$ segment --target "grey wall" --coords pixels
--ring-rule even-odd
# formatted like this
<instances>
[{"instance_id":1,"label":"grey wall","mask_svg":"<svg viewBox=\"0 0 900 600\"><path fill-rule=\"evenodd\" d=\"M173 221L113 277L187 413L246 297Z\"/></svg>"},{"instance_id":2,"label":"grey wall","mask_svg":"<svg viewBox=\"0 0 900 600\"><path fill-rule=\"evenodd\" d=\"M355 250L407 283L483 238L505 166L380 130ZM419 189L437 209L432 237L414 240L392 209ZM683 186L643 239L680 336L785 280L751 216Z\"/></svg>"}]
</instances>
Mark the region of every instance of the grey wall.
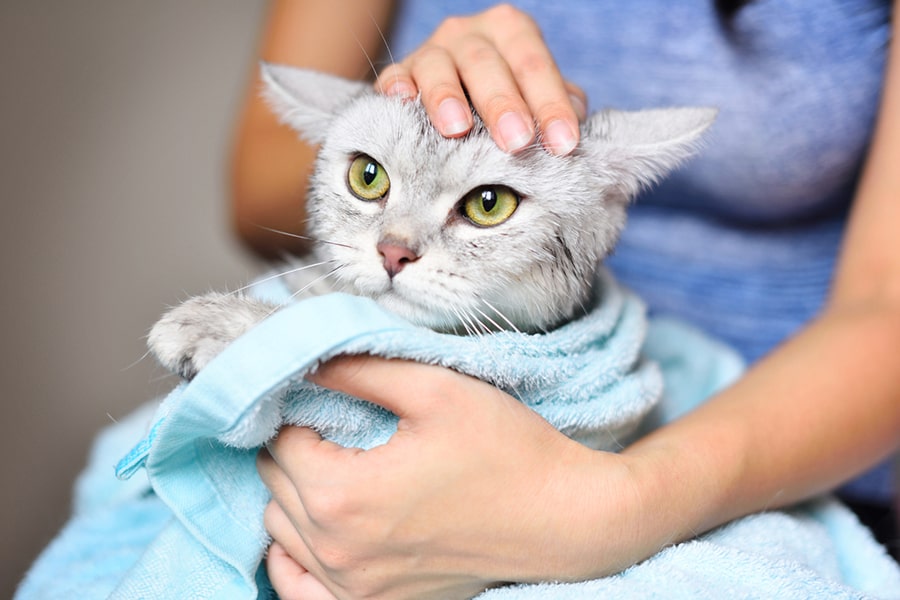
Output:
<instances>
[{"instance_id":1,"label":"grey wall","mask_svg":"<svg viewBox=\"0 0 900 600\"><path fill-rule=\"evenodd\" d=\"M2 293L0 297L0 380L3 397L0 443L0 520L0 597L8 597L27 566L67 519L71 486L97 429L171 387L174 382L143 356L145 332L165 306L196 292L237 286L257 271L257 266L229 235L227 211L227 155L235 112L254 59L253 53L264 6L260 0L78 0L4 0L0 5L0 163Z\"/></svg>"}]
</instances>

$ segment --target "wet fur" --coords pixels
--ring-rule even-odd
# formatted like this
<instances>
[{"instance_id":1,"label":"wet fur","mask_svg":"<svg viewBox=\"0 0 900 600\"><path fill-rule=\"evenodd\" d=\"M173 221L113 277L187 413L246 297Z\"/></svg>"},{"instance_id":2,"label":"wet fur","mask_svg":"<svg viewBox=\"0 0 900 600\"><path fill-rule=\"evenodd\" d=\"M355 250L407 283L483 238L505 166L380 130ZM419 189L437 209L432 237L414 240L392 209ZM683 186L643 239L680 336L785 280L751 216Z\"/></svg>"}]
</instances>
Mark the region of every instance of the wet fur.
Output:
<instances>
[{"instance_id":1,"label":"wet fur","mask_svg":"<svg viewBox=\"0 0 900 600\"><path fill-rule=\"evenodd\" d=\"M500 151L478 118L473 132L460 139L445 139L433 129L421 104L375 94L368 84L283 66L262 65L268 99L283 121L311 143L322 145L306 199L310 234L317 241L314 262L289 267L283 278L295 293L347 292L368 297L417 324L441 331L470 334L502 329L541 333L580 315L591 300L595 272L616 241L625 221L627 204L641 188L659 179L695 150L698 138L714 119L714 110L689 108L626 112L608 110L593 114L583 126L581 144L570 157L551 156L537 144L513 156ZM152 353L169 369L189 379L234 339L278 308L238 294L211 294L190 300L166 314L153 328L148 341ZM476 187L498 184L511 187L522 199L510 219L493 227L478 227L461 215L460 198ZM381 201L363 201L349 192L346 174L351 161L362 153L382 164L391 179L390 193ZM376 245L386 239L414 250L418 258L393 277L387 273Z\"/></svg>"}]
</instances>

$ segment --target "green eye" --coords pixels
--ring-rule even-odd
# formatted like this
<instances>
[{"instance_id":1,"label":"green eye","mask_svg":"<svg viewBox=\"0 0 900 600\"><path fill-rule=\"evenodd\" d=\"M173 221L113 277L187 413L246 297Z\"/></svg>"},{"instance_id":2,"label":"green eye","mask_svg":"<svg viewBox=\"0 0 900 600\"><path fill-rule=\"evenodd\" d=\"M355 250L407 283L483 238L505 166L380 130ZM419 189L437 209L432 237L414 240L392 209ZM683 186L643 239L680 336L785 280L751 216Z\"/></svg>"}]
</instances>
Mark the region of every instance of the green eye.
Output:
<instances>
[{"instance_id":1,"label":"green eye","mask_svg":"<svg viewBox=\"0 0 900 600\"><path fill-rule=\"evenodd\" d=\"M512 190L504 186L489 186L474 189L463 198L462 211L465 217L477 226L489 227L497 225L507 220L515 211L519 202L517 194Z\"/></svg>"},{"instance_id":2,"label":"green eye","mask_svg":"<svg viewBox=\"0 0 900 600\"><path fill-rule=\"evenodd\" d=\"M352 193L359 198L365 200L377 200L386 196L390 188L390 180L385 170L377 161L366 155L360 155L353 160L348 171L348 184Z\"/></svg>"}]
</instances>

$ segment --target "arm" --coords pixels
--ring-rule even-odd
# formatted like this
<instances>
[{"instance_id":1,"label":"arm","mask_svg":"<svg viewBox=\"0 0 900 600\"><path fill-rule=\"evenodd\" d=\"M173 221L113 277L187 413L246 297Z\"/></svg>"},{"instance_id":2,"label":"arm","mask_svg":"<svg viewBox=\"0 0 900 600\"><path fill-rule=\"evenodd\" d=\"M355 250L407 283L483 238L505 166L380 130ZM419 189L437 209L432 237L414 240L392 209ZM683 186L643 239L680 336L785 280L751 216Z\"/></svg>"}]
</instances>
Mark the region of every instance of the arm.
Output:
<instances>
[{"instance_id":1,"label":"arm","mask_svg":"<svg viewBox=\"0 0 900 600\"><path fill-rule=\"evenodd\" d=\"M857 193L830 298L820 317L752 369L737 384L684 419L645 438L626 451L651 494L647 502L671 497L672 485L685 489L683 503L659 502L659 506L671 506L678 514L660 515L660 525L680 538L755 510L792 503L835 486L889 455L900 443L900 371L896 368L900 333L900 208L900 55L900 42L891 46L881 110L873 143Z\"/></svg>"},{"instance_id":2,"label":"arm","mask_svg":"<svg viewBox=\"0 0 900 600\"><path fill-rule=\"evenodd\" d=\"M309 246L298 239L268 231L262 227L302 235L305 221L304 196L316 149L301 141L295 132L280 124L260 95L260 83L254 64L254 74L246 94L233 150L231 167L232 213L233 226L241 240L262 256L273 257L284 251L304 252ZM392 0L367 0L355 10L348 10L345 2L276 0L270 6L259 52L261 60L312 68L356 79L375 78L367 56L376 62L385 49L380 32L388 29L394 4Z\"/></svg>"},{"instance_id":3,"label":"arm","mask_svg":"<svg viewBox=\"0 0 900 600\"><path fill-rule=\"evenodd\" d=\"M900 44L893 44L876 136L858 192L830 299L821 315L732 386L695 412L639 441L620 455L593 452L568 441L519 404L486 385L437 368L370 358L343 359L327 364L316 376L317 382L384 405L401 417L399 433L388 444L370 452L339 448L304 429L286 429L259 462L260 473L274 494L266 518L287 568L270 561L272 580L302 563L304 579L339 596L418 597L439 592L446 596L462 596L496 581L590 578L619 570L671 544L744 514L801 500L832 487L877 462L900 445L900 374L896 362L900 325L900 250L895 232L900 215Z\"/></svg>"}]
</instances>

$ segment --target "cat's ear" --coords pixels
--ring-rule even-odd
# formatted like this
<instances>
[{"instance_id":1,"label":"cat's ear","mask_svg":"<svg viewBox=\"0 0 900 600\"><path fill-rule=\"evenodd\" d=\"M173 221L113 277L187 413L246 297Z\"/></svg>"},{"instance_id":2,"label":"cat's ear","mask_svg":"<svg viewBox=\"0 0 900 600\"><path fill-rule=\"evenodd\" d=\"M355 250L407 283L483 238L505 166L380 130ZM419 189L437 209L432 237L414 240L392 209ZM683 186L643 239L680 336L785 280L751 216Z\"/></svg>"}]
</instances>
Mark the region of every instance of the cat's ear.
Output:
<instances>
[{"instance_id":1,"label":"cat's ear","mask_svg":"<svg viewBox=\"0 0 900 600\"><path fill-rule=\"evenodd\" d=\"M628 199L633 198L643 187L653 184L674 169L685 160L697 152L702 134L709 128L716 116L718 110L711 108L666 108L637 111L604 110L591 116L583 129L583 148L587 156L606 174Z\"/></svg>"},{"instance_id":2,"label":"cat's ear","mask_svg":"<svg viewBox=\"0 0 900 600\"><path fill-rule=\"evenodd\" d=\"M322 143L332 119L347 102L371 88L371 84L359 81L353 81L332 75L305 69L263 62L260 65L262 79L264 83L264 95L273 110L283 122L298 131L304 139L314 144Z\"/></svg>"}]
</instances>

